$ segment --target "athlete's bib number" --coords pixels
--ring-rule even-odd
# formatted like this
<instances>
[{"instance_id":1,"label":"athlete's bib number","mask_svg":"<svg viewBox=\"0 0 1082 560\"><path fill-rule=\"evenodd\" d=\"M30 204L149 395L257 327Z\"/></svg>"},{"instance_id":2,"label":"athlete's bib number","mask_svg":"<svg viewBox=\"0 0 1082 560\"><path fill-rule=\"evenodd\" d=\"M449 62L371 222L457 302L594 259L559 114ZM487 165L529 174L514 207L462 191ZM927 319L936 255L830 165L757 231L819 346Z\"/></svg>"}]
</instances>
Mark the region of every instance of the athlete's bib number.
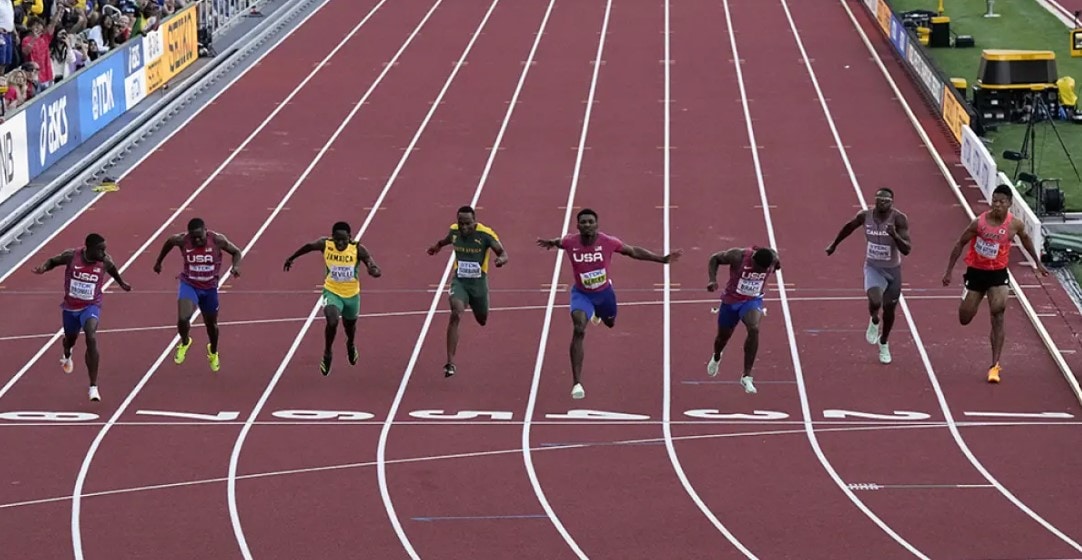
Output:
<instances>
[{"instance_id":1,"label":"athlete's bib number","mask_svg":"<svg viewBox=\"0 0 1082 560\"><path fill-rule=\"evenodd\" d=\"M738 294L745 296L757 296L761 294L764 283L764 280L741 278L738 282L736 290Z\"/></svg>"},{"instance_id":2,"label":"athlete's bib number","mask_svg":"<svg viewBox=\"0 0 1082 560\"><path fill-rule=\"evenodd\" d=\"M1000 245L998 242L991 242L977 236L975 244L975 250L981 257L992 259L998 256Z\"/></svg>"},{"instance_id":3,"label":"athlete's bib number","mask_svg":"<svg viewBox=\"0 0 1082 560\"><path fill-rule=\"evenodd\" d=\"M458 267L457 274L459 278L482 278L482 273L481 264L477 262L465 261L458 261Z\"/></svg>"},{"instance_id":4,"label":"athlete's bib number","mask_svg":"<svg viewBox=\"0 0 1082 560\"><path fill-rule=\"evenodd\" d=\"M604 285L607 281L607 273L605 269L601 269L580 274L580 279L584 287L588 289L595 289Z\"/></svg>"},{"instance_id":5,"label":"athlete's bib number","mask_svg":"<svg viewBox=\"0 0 1082 560\"><path fill-rule=\"evenodd\" d=\"M95 284L72 279L69 288L69 295L73 298L85 301L92 301L94 298L96 285Z\"/></svg>"},{"instance_id":6,"label":"athlete's bib number","mask_svg":"<svg viewBox=\"0 0 1082 560\"><path fill-rule=\"evenodd\" d=\"M868 260L885 261L890 260L892 253L892 248L890 245L886 245L874 243L868 243L866 256Z\"/></svg>"},{"instance_id":7,"label":"athlete's bib number","mask_svg":"<svg viewBox=\"0 0 1082 560\"><path fill-rule=\"evenodd\" d=\"M331 279L336 282L343 282L350 281L355 279L354 268L350 266L332 266L330 272Z\"/></svg>"}]
</instances>

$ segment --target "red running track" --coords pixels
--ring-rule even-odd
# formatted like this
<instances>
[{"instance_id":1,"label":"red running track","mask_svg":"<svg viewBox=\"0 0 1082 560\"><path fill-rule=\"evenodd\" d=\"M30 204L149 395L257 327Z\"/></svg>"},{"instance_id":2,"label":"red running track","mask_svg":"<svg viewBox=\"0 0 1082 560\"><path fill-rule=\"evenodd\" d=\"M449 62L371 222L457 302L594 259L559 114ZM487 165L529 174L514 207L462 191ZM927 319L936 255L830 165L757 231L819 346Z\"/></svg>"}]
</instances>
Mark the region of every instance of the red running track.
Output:
<instances>
[{"instance_id":1,"label":"red running track","mask_svg":"<svg viewBox=\"0 0 1082 560\"><path fill-rule=\"evenodd\" d=\"M374 557L659 558L904 558L1078 558L1078 517L1069 483L1080 462L1059 449L1075 447L1079 407L1017 301L1010 303L1004 384L985 385L986 314L965 330L954 322L957 289L937 286L947 251L967 218L842 6L755 0L674 2L666 35L666 3L500 1L379 3L331 2L128 176L123 193L104 197L2 284L0 299L12 320L1 323L0 445L19 461L5 461L0 499L0 538L19 556L69 557L79 537L78 557L352 557L361 549ZM623 259L613 267L622 306L616 329L589 327L583 402L569 400L567 265L562 262L554 309L547 309L556 254L537 249L534 238L560 234L568 215L583 206L598 209L604 230L659 252L666 234L685 259L671 267L668 308L663 267ZM223 371L211 375L202 359L203 331L184 366L171 364L175 260L161 277L150 271L161 238L154 233L200 187L166 232L198 214L247 249L244 268L223 287ZM57 343L27 367L56 327L54 276L29 276L35 262L77 242L90 228L103 231L135 292L108 294L101 338L103 403L86 403L81 365L72 379L56 371ZM881 367L863 337L859 239L851 239L827 262L821 251L860 203L854 183L865 198L888 183L911 218L916 249L906 262L907 308L892 336L893 364ZM771 285L756 372L758 395L744 395L737 384L743 333L735 335L716 380L704 373L714 327L703 269L710 253L735 245L766 244L773 236L785 261L784 286ZM293 249L319 235L339 216L348 218L385 271L382 279L365 279L360 364L351 368L340 353L329 378L318 375L322 321L306 322L318 295L315 257L284 274L280 263ZM446 300L437 291L448 260L422 253L452 222L455 208L476 199L480 220L496 229L511 254L510 266L493 272L490 325L464 320L457 377L442 378ZM1014 271L1062 349L1076 349L1077 315L1054 281L1036 279L1020 263ZM861 6L853 4L857 19L954 174L957 159ZM35 421L9 413L39 410L94 414L97 418ZM801 39L833 122L825 112L795 38ZM987 413L1065 413L1068 418L987 417ZM316 65L377 7L321 70ZM748 139L742 91L746 92L755 146ZM741 60L739 82L728 24ZM666 107L666 37L671 100ZM81 492L73 525L73 490Z\"/></svg>"}]
</instances>

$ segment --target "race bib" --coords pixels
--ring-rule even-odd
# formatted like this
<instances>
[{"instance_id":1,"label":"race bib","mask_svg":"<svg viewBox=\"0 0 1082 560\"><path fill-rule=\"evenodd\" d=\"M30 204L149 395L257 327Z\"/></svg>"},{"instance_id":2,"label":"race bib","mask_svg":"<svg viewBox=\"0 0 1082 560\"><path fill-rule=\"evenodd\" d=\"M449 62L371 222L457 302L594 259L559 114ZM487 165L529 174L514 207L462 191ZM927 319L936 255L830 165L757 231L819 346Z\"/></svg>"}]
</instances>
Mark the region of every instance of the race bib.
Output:
<instances>
[{"instance_id":1,"label":"race bib","mask_svg":"<svg viewBox=\"0 0 1082 560\"><path fill-rule=\"evenodd\" d=\"M92 301L94 297L96 285L92 283L71 279L68 292L69 296L75 299L86 301Z\"/></svg>"},{"instance_id":2,"label":"race bib","mask_svg":"<svg viewBox=\"0 0 1082 560\"><path fill-rule=\"evenodd\" d=\"M762 292L762 288L764 284L764 280L741 278L738 282L736 292L741 295L748 296L759 296Z\"/></svg>"},{"instance_id":3,"label":"race bib","mask_svg":"<svg viewBox=\"0 0 1082 560\"><path fill-rule=\"evenodd\" d=\"M481 264L477 262L463 261L459 261L458 264L457 274L459 278L482 278L482 273Z\"/></svg>"},{"instance_id":4,"label":"race bib","mask_svg":"<svg viewBox=\"0 0 1082 560\"><path fill-rule=\"evenodd\" d=\"M331 280L338 282L343 282L350 281L355 279L355 271L353 266L331 266L330 273Z\"/></svg>"},{"instance_id":5,"label":"race bib","mask_svg":"<svg viewBox=\"0 0 1082 560\"><path fill-rule=\"evenodd\" d=\"M607 273L605 269L601 269L580 274L580 280L584 287L588 289L597 289L604 285L607 281Z\"/></svg>"},{"instance_id":6,"label":"race bib","mask_svg":"<svg viewBox=\"0 0 1082 560\"><path fill-rule=\"evenodd\" d=\"M889 245L885 245L873 243L868 243L866 257L869 260L884 261L890 260L892 253L892 247Z\"/></svg>"},{"instance_id":7,"label":"race bib","mask_svg":"<svg viewBox=\"0 0 1082 560\"><path fill-rule=\"evenodd\" d=\"M991 242L977 236L974 246L976 253L982 257L992 259L998 256L1000 245L998 242Z\"/></svg>"}]
</instances>

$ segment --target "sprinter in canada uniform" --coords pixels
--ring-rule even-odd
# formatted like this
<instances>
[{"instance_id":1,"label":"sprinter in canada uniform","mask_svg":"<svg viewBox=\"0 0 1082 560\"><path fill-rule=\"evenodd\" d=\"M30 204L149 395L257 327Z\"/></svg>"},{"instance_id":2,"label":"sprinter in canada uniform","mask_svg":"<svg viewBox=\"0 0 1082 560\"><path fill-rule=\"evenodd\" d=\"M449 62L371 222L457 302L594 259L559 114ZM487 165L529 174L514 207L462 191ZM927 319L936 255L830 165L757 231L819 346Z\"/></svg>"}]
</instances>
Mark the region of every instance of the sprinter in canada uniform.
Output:
<instances>
[{"instance_id":1,"label":"sprinter in canada uniform","mask_svg":"<svg viewBox=\"0 0 1082 560\"><path fill-rule=\"evenodd\" d=\"M482 326L486 325L489 309L489 291L487 278L489 273L489 250L496 255L495 265L500 268L508 262L508 255L494 229L476 221L475 211L470 205L458 208L456 223L451 225L447 234L426 250L429 255L436 255L445 245L453 245L455 257L453 263L454 271L449 294L450 315L447 327L446 339L447 359L444 368L444 377L452 377L456 372L455 358L459 337L459 327L461 316L467 307L471 309L477 323Z\"/></svg>"},{"instance_id":2,"label":"sprinter in canada uniform","mask_svg":"<svg viewBox=\"0 0 1082 560\"><path fill-rule=\"evenodd\" d=\"M179 248L183 259L183 268L178 277L178 311L177 328L180 340L176 348L174 360L178 365L182 363L191 344L190 325L197 306L203 316L208 336L207 355L211 370L217 372L221 366L218 351L219 330L218 325L219 301L218 287L223 252L231 254L232 260L231 275L239 277L242 252L221 233L207 230L204 221L199 218L194 218L188 222L187 232L171 236L166 240L154 265L154 272L161 273L162 261L174 247Z\"/></svg>"},{"instance_id":3,"label":"sprinter in canada uniform","mask_svg":"<svg viewBox=\"0 0 1082 560\"><path fill-rule=\"evenodd\" d=\"M713 292L718 289L717 270L722 265L729 265L729 278L721 296L721 304L718 309L718 326L712 355L706 369L709 376L717 376L721 356L737 325L743 321L747 332L744 348L744 367L740 382L747 393L755 393L752 372L758 348L759 323L763 314L763 296L765 283L774 272L781 269L779 257L773 249L753 246L748 248L733 248L713 254L708 262L708 291Z\"/></svg>"},{"instance_id":4,"label":"sprinter in canada uniform","mask_svg":"<svg viewBox=\"0 0 1082 560\"><path fill-rule=\"evenodd\" d=\"M100 234L92 233L87 236L83 247L65 250L32 270L37 274L42 274L59 266L65 266L64 288L65 294L61 306L64 337L61 363L64 373L71 373L74 368L72 352L80 331L85 332L86 346L85 356L90 384L88 393L91 401L101 401L97 382L100 358L96 334L101 312L106 274L112 277L123 290L130 291L131 287L122 278L112 259L107 253L105 239Z\"/></svg>"},{"instance_id":5,"label":"sprinter in canada uniform","mask_svg":"<svg viewBox=\"0 0 1082 560\"><path fill-rule=\"evenodd\" d=\"M902 256L910 253L912 246L909 234L908 216L894 207L894 192L888 188L881 188L876 193L875 206L871 209L859 211L856 216L844 225L834 240L826 249L827 255L832 255L840 243L857 229L864 229L866 244L866 256L864 262L864 288L866 293L870 318L866 333L866 341L870 344L878 344L880 362L886 364L891 362L888 340L895 320L895 313L902 291ZM882 308L882 321L879 315Z\"/></svg>"},{"instance_id":6,"label":"sprinter in canada uniform","mask_svg":"<svg viewBox=\"0 0 1082 560\"><path fill-rule=\"evenodd\" d=\"M609 273L613 253L618 253L636 260L650 261L665 264L676 262L682 254L682 250L677 250L667 255L659 255L643 248L623 243L620 239L598 231L598 215L587 207L577 214L578 233L552 239L537 239L537 245L547 249L564 249L570 261L574 279L571 289L570 311L574 329L570 349L573 379L572 398L581 399L586 396L581 381L581 373L584 356L583 344L587 322L603 323L610 328L614 327L617 310L617 301L614 288Z\"/></svg>"},{"instance_id":7,"label":"sprinter in canada uniform","mask_svg":"<svg viewBox=\"0 0 1082 560\"><path fill-rule=\"evenodd\" d=\"M358 362L358 351L355 343L356 325L359 315L361 285L358 272L360 263L365 264L367 272L372 278L379 278L382 273L365 246L351 239L351 226L346 222L336 222L332 227L332 237L323 237L298 249L285 261L284 270L289 272L295 259L310 252L321 252L324 262L324 281L322 298L325 320L325 347L319 370L325 376L330 374L333 357L332 348L340 318L346 337L347 360L352 366Z\"/></svg>"},{"instance_id":8,"label":"sprinter in canada uniform","mask_svg":"<svg viewBox=\"0 0 1082 560\"><path fill-rule=\"evenodd\" d=\"M989 383L999 383L1001 373L1000 358L1005 339L1004 324L1004 315L1009 292L1009 257L1012 239L1018 235L1024 248L1036 261L1038 273L1048 276L1048 271L1040 261L1040 255L1035 249L1031 238L1025 230L1024 223L1009 211L1014 197L1012 190L1007 185L999 185L993 191L990 210L981 214L968 225L952 249L947 268L942 280L944 287L951 283L952 269L968 243L965 260L967 267L963 277L965 289L964 297L958 308L959 320L962 325L968 325L977 313L982 300L987 296L991 322L991 338L992 364L986 377Z\"/></svg>"}]
</instances>

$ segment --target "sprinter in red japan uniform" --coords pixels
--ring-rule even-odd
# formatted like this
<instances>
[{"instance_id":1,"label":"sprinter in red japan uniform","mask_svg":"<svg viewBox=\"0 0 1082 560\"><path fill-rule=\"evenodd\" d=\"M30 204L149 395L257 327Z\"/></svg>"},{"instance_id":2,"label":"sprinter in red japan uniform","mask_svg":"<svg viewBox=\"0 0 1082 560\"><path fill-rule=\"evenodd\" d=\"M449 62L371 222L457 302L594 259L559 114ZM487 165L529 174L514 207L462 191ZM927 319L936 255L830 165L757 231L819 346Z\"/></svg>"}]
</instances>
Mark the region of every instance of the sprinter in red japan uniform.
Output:
<instances>
[{"instance_id":1,"label":"sprinter in red japan uniform","mask_svg":"<svg viewBox=\"0 0 1082 560\"><path fill-rule=\"evenodd\" d=\"M231 275L239 277L242 252L222 234L206 229L203 219L194 218L188 222L187 232L174 235L167 239L154 266L154 272L161 273L163 259L175 247L180 249L183 259L183 270L178 276L178 314L177 329L181 339L176 348L174 362L182 364L192 341L190 337L190 322L197 305L203 316L209 340L207 347L208 360L211 370L217 372L220 367L218 348L219 331L217 322L219 309L218 286L223 251L232 255Z\"/></svg>"},{"instance_id":2,"label":"sprinter in red japan uniform","mask_svg":"<svg viewBox=\"0 0 1082 560\"><path fill-rule=\"evenodd\" d=\"M968 225L953 248L942 282L944 286L950 285L952 269L968 243L965 260L967 269L963 277L966 292L958 309L960 323L967 326L977 313L982 299L987 295L991 320L991 336L992 364L986 377L989 383L999 383L1001 373L1000 358L1005 339L1004 326L1004 316L1009 290L1009 257L1012 239L1017 235L1021 240L1026 251L1037 260L1037 270L1047 277L1048 271L1040 262L1039 255L1025 230L1023 222L1009 211L1013 198L1012 190L1006 185L998 185L992 193L991 209L981 214Z\"/></svg>"},{"instance_id":3,"label":"sprinter in red japan uniform","mask_svg":"<svg viewBox=\"0 0 1082 560\"><path fill-rule=\"evenodd\" d=\"M106 242L100 234L92 233L86 237L84 247L69 249L33 269L35 274L42 274L58 266L65 265L64 289L65 294L61 305L64 335L62 365L64 373L71 373L74 368L72 352L80 331L84 332L87 346L85 356L90 384L88 393L91 401L101 401L97 383L100 355L98 350L96 334L100 317L106 273L112 277L123 290L130 291L131 287L121 277L113 261L106 251Z\"/></svg>"}]
</instances>

